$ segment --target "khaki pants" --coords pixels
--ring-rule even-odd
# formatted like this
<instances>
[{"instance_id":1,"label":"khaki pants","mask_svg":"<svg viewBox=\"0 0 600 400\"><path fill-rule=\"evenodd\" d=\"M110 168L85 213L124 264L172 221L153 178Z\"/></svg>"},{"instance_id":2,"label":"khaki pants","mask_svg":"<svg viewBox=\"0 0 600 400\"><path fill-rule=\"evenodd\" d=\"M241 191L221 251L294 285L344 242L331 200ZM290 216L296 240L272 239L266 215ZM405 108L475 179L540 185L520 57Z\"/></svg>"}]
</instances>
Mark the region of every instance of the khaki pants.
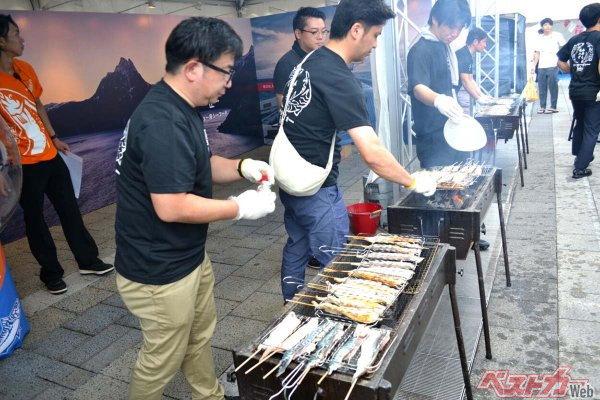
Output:
<instances>
[{"instance_id":1,"label":"khaki pants","mask_svg":"<svg viewBox=\"0 0 600 400\"><path fill-rule=\"evenodd\" d=\"M149 285L136 283L117 274L117 286L125 304L134 315L139 318L144 340L132 373L129 391L129 398L142 400L161 399L164 388L180 367L191 387L193 399L214 400L222 400L224 392L215 375L210 341L216 324L216 312L213 294L214 277L209 257L205 256L204 262L189 275L173 283L164 285Z\"/></svg>"}]
</instances>

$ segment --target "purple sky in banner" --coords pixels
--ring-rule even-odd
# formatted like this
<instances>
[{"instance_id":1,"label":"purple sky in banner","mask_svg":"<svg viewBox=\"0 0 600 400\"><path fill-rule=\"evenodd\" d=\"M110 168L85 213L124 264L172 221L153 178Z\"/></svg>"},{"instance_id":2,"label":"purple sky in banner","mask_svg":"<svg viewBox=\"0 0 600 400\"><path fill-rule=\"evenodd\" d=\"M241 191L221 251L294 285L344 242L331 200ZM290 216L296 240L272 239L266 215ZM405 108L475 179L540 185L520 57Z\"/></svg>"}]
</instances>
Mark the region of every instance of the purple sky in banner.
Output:
<instances>
[{"instance_id":1,"label":"purple sky in banner","mask_svg":"<svg viewBox=\"0 0 600 400\"><path fill-rule=\"evenodd\" d=\"M32 64L38 73L45 91L42 97L43 103L54 103L83 100L91 96L95 91L100 80L118 64L120 57L130 58L144 79L150 83L155 83L163 75L165 62L164 49L166 38L175 25L186 17L178 16L156 16L129 14L72 13L52 12L35 12L3 11L11 14L19 26L25 42L25 50L22 58ZM226 19L232 26L244 41L244 54L249 50L251 43L251 32L249 19Z\"/></svg>"}]
</instances>

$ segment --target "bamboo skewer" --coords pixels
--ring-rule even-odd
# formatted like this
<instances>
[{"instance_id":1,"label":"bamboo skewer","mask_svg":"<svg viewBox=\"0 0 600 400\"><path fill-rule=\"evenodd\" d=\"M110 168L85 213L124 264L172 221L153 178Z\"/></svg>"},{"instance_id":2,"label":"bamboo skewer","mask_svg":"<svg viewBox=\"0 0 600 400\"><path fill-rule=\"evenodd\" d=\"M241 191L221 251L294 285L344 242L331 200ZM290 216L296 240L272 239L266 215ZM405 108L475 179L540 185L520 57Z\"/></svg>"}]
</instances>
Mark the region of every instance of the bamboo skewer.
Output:
<instances>
[{"instance_id":1,"label":"bamboo skewer","mask_svg":"<svg viewBox=\"0 0 600 400\"><path fill-rule=\"evenodd\" d=\"M354 387L357 382L357 379L353 379L351 385L347 394L344 400L348 400L352 391Z\"/></svg>"},{"instance_id":2,"label":"bamboo skewer","mask_svg":"<svg viewBox=\"0 0 600 400\"><path fill-rule=\"evenodd\" d=\"M360 266L363 265L359 262L348 262L334 261L330 263L333 264L342 264L354 266Z\"/></svg>"},{"instance_id":3,"label":"bamboo skewer","mask_svg":"<svg viewBox=\"0 0 600 400\"><path fill-rule=\"evenodd\" d=\"M235 369L234 372L236 372L239 370L252 359L261 351L260 345L253 354L249 356L246 360Z\"/></svg>"},{"instance_id":4,"label":"bamboo skewer","mask_svg":"<svg viewBox=\"0 0 600 400\"><path fill-rule=\"evenodd\" d=\"M312 307L316 307L314 306L316 305L308 303L295 300L288 300L289 303L291 303L303 305Z\"/></svg>"},{"instance_id":5,"label":"bamboo skewer","mask_svg":"<svg viewBox=\"0 0 600 400\"><path fill-rule=\"evenodd\" d=\"M281 361L276 365L268 372L263 376L263 380L267 378L269 376L278 369L281 364Z\"/></svg>"},{"instance_id":6,"label":"bamboo skewer","mask_svg":"<svg viewBox=\"0 0 600 400\"><path fill-rule=\"evenodd\" d=\"M326 370L324 374L322 376L317 383L317 385L320 385L324 379L328 376L328 371Z\"/></svg>"},{"instance_id":7,"label":"bamboo skewer","mask_svg":"<svg viewBox=\"0 0 600 400\"><path fill-rule=\"evenodd\" d=\"M245 374L247 374L249 373L266 361L273 355L278 351L271 351L271 352L267 354L262 354L264 355L260 358L259 362L246 371Z\"/></svg>"},{"instance_id":8,"label":"bamboo skewer","mask_svg":"<svg viewBox=\"0 0 600 400\"><path fill-rule=\"evenodd\" d=\"M404 242L409 242L413 243L421 241L421 239L415 238L406 237L398 236L394 236L390 235L389 237L391 241ZM365 236L347 235L345 237L353 239L356 239L365 241L369 241L368 237Z\"/></svg>"}]
</instances>

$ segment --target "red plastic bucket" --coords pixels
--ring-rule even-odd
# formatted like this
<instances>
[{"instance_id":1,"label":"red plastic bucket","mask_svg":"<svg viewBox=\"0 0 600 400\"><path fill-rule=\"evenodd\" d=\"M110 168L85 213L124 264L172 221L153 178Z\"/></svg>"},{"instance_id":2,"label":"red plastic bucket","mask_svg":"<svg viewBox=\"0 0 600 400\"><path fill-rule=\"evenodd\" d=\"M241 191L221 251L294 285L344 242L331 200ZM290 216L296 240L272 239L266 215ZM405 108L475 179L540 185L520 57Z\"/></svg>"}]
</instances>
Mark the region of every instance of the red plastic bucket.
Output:
<instances>
[{"instance_id":1,"label":"red plastic bucket","mask_svg":"<svg viewBox=\"0 0 600 400\"><path fill-rule=\"evenodd\" d=\"M380 218L382 207L376 203L357 203L346 207L349 215L351 232L356 235L375 235Z\"/></svg>"}]
</instances>

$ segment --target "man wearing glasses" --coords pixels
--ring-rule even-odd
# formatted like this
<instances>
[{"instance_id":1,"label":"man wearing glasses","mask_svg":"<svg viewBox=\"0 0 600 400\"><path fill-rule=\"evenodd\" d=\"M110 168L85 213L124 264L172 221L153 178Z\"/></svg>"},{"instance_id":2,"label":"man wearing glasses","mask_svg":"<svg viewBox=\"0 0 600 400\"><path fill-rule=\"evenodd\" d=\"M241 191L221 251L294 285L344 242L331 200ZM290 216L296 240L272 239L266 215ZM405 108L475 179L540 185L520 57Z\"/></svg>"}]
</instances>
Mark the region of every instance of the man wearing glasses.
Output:
<instances>
[{"instance_id":1,"label":"man wearing glasses","mask_svg":"<svg viewBox=\"0 0 600 400\"><path fill-rule=\"evenodd\" d=\"M143 344L132 373L129 394L130 399L161 399L164 388L180 368L191 387L193 399L222 400L224 392L215 375L210 341L216 324L216 314L213 294L214 278L211 262L204 251L209 222L230 219L256 219L274 211L275 194L270 191L249 190L227 200L212 199L212 183L228 183L244 178L256 183L264 173L273 182L272 169L267 163L250 159L232 160L212 154L198 107L215 103L231 87L234 61L241 56L243 47L241 39L227 23L214 18L195 17L184 20L171 32L166 44L166 75L149 92L131 116L119 145L117 156L116 256L117 286L126 306L139 319L143 335Z\"/></svg>"},{"instance_id":2,"label":"man wearing glasses","mask_svg":"<svg viewBox=\"0 0 600 400\"><path fill-rule=\"evenodd\" d=\"M325 26L325 14L321 11L312 7L300 7L293 19L293 28L295 39L292 49L280 58L276 65L273 79L278 107L280 110L282 104L283 92L293 70L308 53L324 45L329 33Z\"/></svg>"}]
</instances>

